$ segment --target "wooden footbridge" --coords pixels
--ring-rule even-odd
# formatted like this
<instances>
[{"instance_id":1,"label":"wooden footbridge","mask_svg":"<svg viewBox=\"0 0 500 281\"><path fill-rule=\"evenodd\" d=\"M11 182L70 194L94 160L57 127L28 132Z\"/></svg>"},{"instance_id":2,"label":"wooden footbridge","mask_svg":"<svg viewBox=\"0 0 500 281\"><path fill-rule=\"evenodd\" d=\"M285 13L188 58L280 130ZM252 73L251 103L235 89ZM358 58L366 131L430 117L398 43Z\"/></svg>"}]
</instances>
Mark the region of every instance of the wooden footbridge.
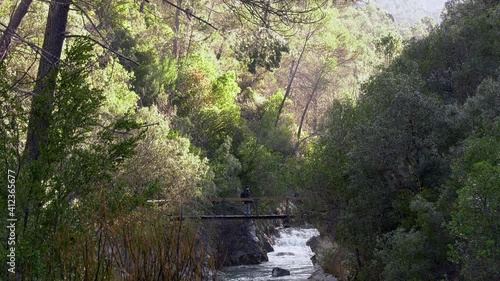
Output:
<instances>
[{"instance_id":1,"label":"wooden footbridge","mask_svg":"<svg viewBox=\"0 0 500 281\"><path fill-rule=\"evenodd\" d=\"M298 197L254 197L248 198L228 197L226 198L207 198L208 201L219 204L222 209L220 214L213 213L204 215L183 215L182 208L181 206L180 215L171 215L172 218L181 220L188 219L213 220L248 219L289 219L295 217L290 211L290 202L301 199ZM260 214L260 206L262 201L280 201L285 202L285 214ZM251 201L251 215L235 214L229 214L228 206L230 202L247 202ZM147 200L151 203L157 203L166 202L166 200Z\"/></svg>"}]
</instances>

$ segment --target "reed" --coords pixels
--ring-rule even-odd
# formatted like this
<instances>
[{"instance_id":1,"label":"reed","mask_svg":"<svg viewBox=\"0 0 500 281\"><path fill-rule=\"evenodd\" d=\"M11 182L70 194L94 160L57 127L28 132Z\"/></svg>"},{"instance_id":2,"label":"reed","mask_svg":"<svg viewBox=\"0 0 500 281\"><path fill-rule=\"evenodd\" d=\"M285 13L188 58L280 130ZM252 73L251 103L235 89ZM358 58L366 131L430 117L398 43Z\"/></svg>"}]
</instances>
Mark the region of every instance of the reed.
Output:
<instances>
[{"instance_id":1,"label":"reed","mask_svg":"<svg viewBox=\"0 0 500 281\"><path fill-rule=\"evenodd\" d=\"M99 216L81 216L79 227L62 226L53 234L52 260L48 261L51 269L49 275L51 280L164 280L175 281L208 280L214 278L215 268L215 255L211 255L206 249L208 248L196 226L186 222L170 221L160 210L152 209L138 209L111 221Z\"/></svg>"}]
</instances>

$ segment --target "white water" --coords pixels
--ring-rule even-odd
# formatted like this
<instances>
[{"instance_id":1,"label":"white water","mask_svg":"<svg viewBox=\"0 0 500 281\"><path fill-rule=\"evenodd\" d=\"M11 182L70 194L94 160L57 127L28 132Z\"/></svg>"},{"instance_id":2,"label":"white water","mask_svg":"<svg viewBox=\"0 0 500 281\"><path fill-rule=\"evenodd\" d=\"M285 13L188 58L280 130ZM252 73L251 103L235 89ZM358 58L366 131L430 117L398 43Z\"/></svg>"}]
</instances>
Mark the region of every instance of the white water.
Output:
<instances>
[{"instance_id":1,"label":"white water","mask_svg":"<svg viewBox=\"0 0 500 281\"><path fill-rule=\"evenodd\" d=\"M280 230L280 237L275 239L274 252L268 253L269 261L258 265L247 265L227 267L222 270L222 276L224 281L235 280L241 281L250 280L260 281L275 280L306 280L314 271L313 265L310 259L314 254L306 243L312 236L319 235L319 233L316 229L296 228L289 228ZM272 277L272 270L275 266L291 271L291 276L276 277Z\"/></svg>"}]
</instances>

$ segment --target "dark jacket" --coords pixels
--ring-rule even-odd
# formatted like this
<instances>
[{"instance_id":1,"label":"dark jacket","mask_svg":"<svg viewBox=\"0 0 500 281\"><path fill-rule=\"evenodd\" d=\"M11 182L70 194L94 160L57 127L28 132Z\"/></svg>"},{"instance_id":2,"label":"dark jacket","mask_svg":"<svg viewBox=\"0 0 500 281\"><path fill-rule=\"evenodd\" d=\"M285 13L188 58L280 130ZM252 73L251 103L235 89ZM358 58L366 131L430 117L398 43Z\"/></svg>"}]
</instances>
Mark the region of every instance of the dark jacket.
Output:
<instances>
[{"instance_id":1,"label":"dark jacket","mask_svg":"<svg viewBox=\"0 0 500 281\"><path fill-rule=\"evenodd\" d=\"M245 189L240 195L240 198L250 198L250 191ZM244 201L245 205L246 203L250 203L253 201L249 200L248 201Z\"/></svg>"}]
</instances>

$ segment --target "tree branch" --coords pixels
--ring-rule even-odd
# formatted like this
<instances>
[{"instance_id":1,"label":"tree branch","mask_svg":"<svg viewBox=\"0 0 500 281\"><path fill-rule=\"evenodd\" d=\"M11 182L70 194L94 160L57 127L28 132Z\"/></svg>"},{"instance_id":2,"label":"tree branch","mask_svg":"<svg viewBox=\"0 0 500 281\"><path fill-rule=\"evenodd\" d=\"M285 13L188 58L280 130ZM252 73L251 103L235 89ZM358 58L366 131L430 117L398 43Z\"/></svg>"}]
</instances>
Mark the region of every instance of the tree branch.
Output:
<instances>
[{"instance_id":1,"label":"tree branch","mask_svg":"<svg viewBox=\"0 0 500 281\"><path fill-rule=\"evenodd\" d=\"M22 20L26 14L33 0L21 0L20 4L16 8L10 19L9 23L0 40L0 63L5 59L7 55L7 51L10 45L13 36L21 23Z\"/></svg>"},{"instance_id":2,"label":"tree branch","mask_svg":"<svg viewBox=\"0 0 500 281\"><path fill-rule=\"evenodd\" d=\"M135 64L135 65L139 65L139 63L130 58L125 56L114 50L110 47L110 45L94 23L90 16L86 13L84 9L78 5L74 3L73 2L73 6L77 8L84 16L90 23L95 31L104 43L101 42L89 36L77 35L67 35L66 38L77 37L82 37L90 40L97 44L105 49L110 51L116 55L121 58L129 61Z\"/></svg>"},{"instance_id":3,"label":"tree branch","mask_svg":"<svg viewBox=\"0 0 500 281\"><path fill-rule=\"evenodd\" d=\"M31 48L37 53L41 54L42 56L44 53L47 54L49 53L45 52L44 51L44 50L40 47L36 45L36 44L29 41L28 41L21 36L16 33L17 32L11 31L10 32L11 37L16 39L25 44ZM2 26L7 29L0 29L0 31L6 33L8 28L7 26L2 23L0 23L0 26Z\"/></svg>"},{"instance_id":4,"label":"tree branch","mask_svg":"<svg viewBox=\"0 0 500 281\"><path fill-rule=\"evenodd\" d=\"M184 9L173 3L167 0L163 0L163 2L181 11L187 15L188 17L192 17L196 19L201 22L206 24L215 30L219 30L217 28L207 21L193 14L191 10L185 9Z\"/></svg>"},{"instance_id":5,"label":"tree branch","mask_svg":"<svg viewBox=\"0 0 500 281\"><path fill-rule=\"evenodd\" d=\"M318 29L313 29L315 30L310 31L307 35L303 46L298 59L294 68L291 72L288 84L283 98L279 108L278 111L275 123L275 127L277 127L279 122L281 113L285 104L286 100L290 94L292 90L292 85L296 75L303 56L305 52L308 42L313 35L316 31Z\"/></svg>"},{"instance_id":6,"label":"tree branch","mask_svg":"<svg viewBox=\"0 0 500 281\"><path fill-rule=\"evenodd\" d=\"M138 65L140 64L136 61L130 58L123 55L109 47L106 44L102 43L95 39L89 36L85 35L79 35L69 34L64 37L69 38L84 38L90 40L103 48L110 51L116 55L121 58L129 61L136 65Z\"/></svg>"},{"instance_id":7,"label":"tree branch","mask_svg":"<svg viewBox=\"0 0 500 281\"><path fill-rule=\"evenodd\" d=\"M293 0L277 0L273 1L265 0L240 0L236 1L232 0L224 0L223 2L234 12L248 21L256 24L261 23L268 27L273 23L277 24L281 22L287 25L292 24L304 24L317 22L324 18L324 14L315 14L314 11L321 11L321 8L327 4L327 1L321 0L312 1L315 2L310 5L306 4L301 7L298 4L299 1ZM270 16L275 16L273 21Z\"/></svg>"}]
</instances>

